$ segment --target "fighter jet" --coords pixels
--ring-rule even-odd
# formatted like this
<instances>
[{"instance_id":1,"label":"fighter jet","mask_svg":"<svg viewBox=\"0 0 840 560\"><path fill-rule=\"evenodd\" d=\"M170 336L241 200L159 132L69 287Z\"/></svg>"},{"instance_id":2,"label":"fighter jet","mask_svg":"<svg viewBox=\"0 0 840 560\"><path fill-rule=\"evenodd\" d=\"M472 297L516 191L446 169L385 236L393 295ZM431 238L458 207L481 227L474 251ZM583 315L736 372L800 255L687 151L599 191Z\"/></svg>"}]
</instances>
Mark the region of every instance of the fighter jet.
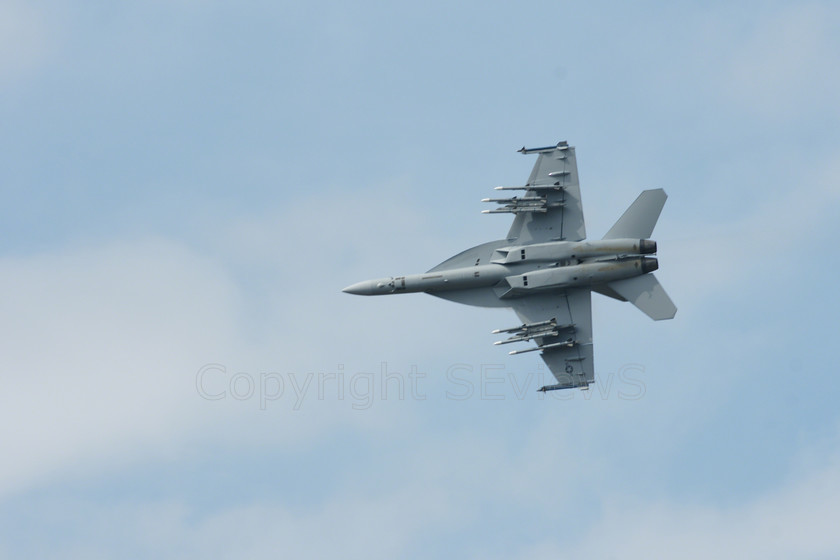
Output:
<instances>
[{"instance_id":1,"label":"fighter jet","mask_svg":"<svg viewBox=\"0 0 840 560\"><path fill-rule=\"evenodd\" d=\"M508 336L494 344L532 343L536 345L508 352L513 355L538 351L558 382L539 388L542 392L573 388L587 389L594 379L591 297L592 291L622 301L629 301L654 320L672 319L677 309L652 272L658 269L657 244L650 237L667 198L663 189L644 190L601 240L587 241L575 153L575 148L563 141L554 146L517 150L523 154L537 154L537 159L529 178L523 186L499 186L498 191L523 191L523 195L504 198L487 198L482 201L499 205L483 212L490 214L514 214L513 223L506 237L470 248L446 260L425 273L368 280L346 287L343 292L360 295L384 295L421 292L463 304L486 307L511 307L521 321L520 325L491 331Z\"/></svg>"}]
</instances>

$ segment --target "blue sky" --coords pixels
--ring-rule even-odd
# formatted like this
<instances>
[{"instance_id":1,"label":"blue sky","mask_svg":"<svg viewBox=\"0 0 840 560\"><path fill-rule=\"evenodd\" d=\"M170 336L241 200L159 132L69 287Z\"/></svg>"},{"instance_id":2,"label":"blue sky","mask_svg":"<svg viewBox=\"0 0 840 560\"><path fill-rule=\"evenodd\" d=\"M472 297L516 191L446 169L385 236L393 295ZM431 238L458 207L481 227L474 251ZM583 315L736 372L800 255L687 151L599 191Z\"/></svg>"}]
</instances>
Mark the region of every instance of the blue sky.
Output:
<instances>
[{"instance_id":1,"label":"blue sky","mask_svg":"<svg viewBox=\"0 0 840 560\"><path fill-rule=\"evenodd\" d=\"M6 296L0 304L0 557L363 557L602 558L697 557L830 558L840 555L840 414L837 409L835 245L840 207L839 8L832 2L504 3L250 2L34 3L0 1L0 287ZM564 139L576 146L588 235L600 237L641 190L662 187L670 196L656 230L661 268L657 275L680 309L674 321L654 323L630 306L594 297L597 387L584 392L535 393L547 373L534 353L509 358L489 331L517 323L510 311L462 307L432 297L359 298L340 293L342 287L365 278L423 271L471 245L504 236L510 218L479 214L493 185L521 183L534 163L514 150Z\"/></svg>"}]
</instances>

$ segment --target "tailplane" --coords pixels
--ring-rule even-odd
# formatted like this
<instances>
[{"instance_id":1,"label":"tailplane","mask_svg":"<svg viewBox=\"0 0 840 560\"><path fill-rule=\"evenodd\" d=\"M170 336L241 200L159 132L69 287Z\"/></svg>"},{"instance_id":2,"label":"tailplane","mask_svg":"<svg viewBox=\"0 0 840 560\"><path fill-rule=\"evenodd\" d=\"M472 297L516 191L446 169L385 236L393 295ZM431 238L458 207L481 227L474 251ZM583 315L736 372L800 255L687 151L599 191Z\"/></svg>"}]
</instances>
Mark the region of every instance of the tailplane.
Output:
<instances>
[{"instance_id":1,"label":"tailplane","mask_svg":"<svg viewBox=\"0 0 840 560\"><path fill-rule=\"evenodd\" d=\"M627 279L611 282L606 285L611 291L632 303L639 309L654 320L672 319L676 315L677 308L654 275L650 273Z\"/></svg>"}]
</instances>

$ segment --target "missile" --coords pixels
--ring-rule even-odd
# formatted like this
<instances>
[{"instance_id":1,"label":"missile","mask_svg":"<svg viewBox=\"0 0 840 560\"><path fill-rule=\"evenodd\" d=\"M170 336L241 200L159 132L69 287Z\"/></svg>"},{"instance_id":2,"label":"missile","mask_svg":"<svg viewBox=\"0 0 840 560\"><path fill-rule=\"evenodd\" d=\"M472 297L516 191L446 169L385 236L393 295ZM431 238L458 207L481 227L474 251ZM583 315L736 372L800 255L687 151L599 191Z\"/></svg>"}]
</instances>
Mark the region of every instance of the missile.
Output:
<instances>
[{"instance_id":1,"label":"missile","mask_svg":"<svg viewBox=\"0 0 840 560\"><path fill-rule=\"evenodd\" d=\"M567 142L563 141L554 146L550 146L537 148L527 148L524 146L516 152L524 154L528 154L546 152L551 152L555 150L567 150L569 147Z\"/></svg>"},{"instance_id":2,"label":"missile","mask_svg":"<svg viewBox=\"0 0 840 560\"><path fill-rule=\"evenodd\" d=\"M526 333L503 340L494 342L494 345L498 345L530 340L537 337L545 337L556 336L560 333L553 328L548 328L550 329L535 331L529 331Z\"/></svg>"},{"instance_id":3,"label":"missile","mask_svg":"<svg viewBox=\"0 0 840 560\"><path fill-rule=\"evenodd\" d=\"M515 186L498 186L494 187L494 190L532 190L536 191L545 190L560 190L564 188L564 186L557 184L553 184L551 185L537 185Z\"/></svg>"},{"instance_id":4,"label":"missile","mask_svg":"<svg viewBox=\"0 0 840 560\"><path fill-rule=\"evenodd\" d=\"M556 319L553 318L548 320L538 322L521 324L521 326L509 328L492 330L491 334L510 333L519 331L523 331L546 325L552 325L556 324Z\"/></svg>"},{"instance_id":5,"label":"missile","mask_svg":"<svg viewBox=\"0 0 840 560\"><path fill-rule=\"evenodd\" d=\"M560 342L548 344L522 350L516 350L508 352L510 355L514 355L531 352L539 350L545 350L553 348L564 347L572 347L577 343L571 339L568 340Z\"/></svg>"},{"instance_id":6,"label":"missile","mask_svg":"<svg viewBox=\"0 0 840 560\"><path fill-rule=\"evenodd\" d=\"M525 197L501 198L485 198L480 201L483 202L510 203L531 202L544 202L547 200L543 197Z\"/></svg>"},{"instance_id":7,"label":"missile","mask_svg":"<svg viewBox=\"0 0 840 560\"><path fill-rule=\"evenodd\" d=\"M547 208L544 206L536 206L533 205L529 206L511 206L490 210L484 210L480 213L486 214L501 213L514 213L537 212L543 213L547 212ZM562 204L551 205L554 206L559 206Z\"/></svg>"}]
</instances>

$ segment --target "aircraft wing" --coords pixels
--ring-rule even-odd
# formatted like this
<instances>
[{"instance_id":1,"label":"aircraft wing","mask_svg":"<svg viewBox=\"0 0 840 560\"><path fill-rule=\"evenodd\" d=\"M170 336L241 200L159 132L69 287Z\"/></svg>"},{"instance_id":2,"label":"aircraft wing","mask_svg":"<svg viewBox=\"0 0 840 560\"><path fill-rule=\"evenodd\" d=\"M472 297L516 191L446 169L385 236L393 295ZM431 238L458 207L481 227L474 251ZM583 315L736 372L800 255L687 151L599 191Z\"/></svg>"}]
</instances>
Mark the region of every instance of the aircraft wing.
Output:
<instances>
[{"instance_id":1,"label":"aircraft wing","mask_svg":"<svg viewBox=\"0 0 840 560\"><path fill-rule=\"evenodd\" d=\"M592 336L591 293L588 289L570 289L563 292L546 293L512 299L512 308L524 324L518 328L496 331L510 333L512 337L499 343L535 341L536 347L515 350L514 353L540 351L543 359L559 384L548 388L555 389L585 387L594 382L594 372Z\"/></svg>"},{"instance_id":2,"label":"aircraft wing","mask_svg":"<svg viewBox=\"0 0 840 560\"><path fill-rule=\"evenodd\" d=\"M526 203L519 202L519 208L513 208L516 216L507 237L509 241L515 241L519 245L561 240L580 241L586 237L574 146L568 146L566 142L561 142L556 146L519 150L525 154L537 153L538 157L527 183L524 187L501 187L502 190L510 189L527 190L522 198ZM545 204L537 211L533 211L535 197L545 198Z\"/></svg>"}]
</instances>

